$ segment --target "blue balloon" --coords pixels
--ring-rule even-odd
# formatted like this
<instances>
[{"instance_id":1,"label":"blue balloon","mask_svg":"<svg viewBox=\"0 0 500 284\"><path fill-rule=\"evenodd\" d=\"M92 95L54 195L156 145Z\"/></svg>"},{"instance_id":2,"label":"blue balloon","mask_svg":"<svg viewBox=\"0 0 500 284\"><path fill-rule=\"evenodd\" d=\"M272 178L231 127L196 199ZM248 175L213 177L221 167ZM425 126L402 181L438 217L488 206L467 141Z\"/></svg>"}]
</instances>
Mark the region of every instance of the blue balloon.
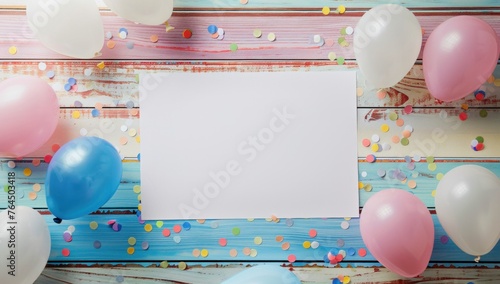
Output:
<instances>
[{"instance_id":1,"label":"blue balloon","mask_svg":"<svg viewBox=\"0 0 500 284\"><path fill-rule=\"evenodd\" d=\"M98 209L108 201L115 193L120 183L122 176L122 164L120 156L114 146L105 140L97 137L82 137L70 141L62 146L54 155L48 167L45 184L47 206L54 216L61 219L74 219L88 214Z\"/></svg>"},{"instance_id":2,"label":"blue balloon","mask_svg":"<svg viewBox=\"0 0 500 284\"><path fill-rule=\"evenodd\" d=\"M259 265L245 270L241 272L221 283L222 284L287 284L300 284L301 282L296 275L287 269L274 265Z\"/></svg>"}]
</instances>

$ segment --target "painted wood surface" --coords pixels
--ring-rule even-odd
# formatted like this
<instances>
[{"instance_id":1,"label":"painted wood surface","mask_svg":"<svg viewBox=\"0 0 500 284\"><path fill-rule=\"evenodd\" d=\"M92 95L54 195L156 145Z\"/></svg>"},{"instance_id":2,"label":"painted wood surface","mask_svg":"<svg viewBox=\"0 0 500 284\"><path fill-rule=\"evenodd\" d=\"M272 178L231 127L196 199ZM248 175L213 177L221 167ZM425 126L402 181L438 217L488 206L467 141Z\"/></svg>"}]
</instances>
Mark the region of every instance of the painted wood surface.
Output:
<instances>
[{"instance_id":1,"label":"painted wood surface","mask_svg":"<svg viewBox=\"0 0 500 284\"><path fill-rule=\"evenodd\" d=\"M10 0L0 4L0 73L0 80L21 74L43 77L56 90L61 106L59 127L50 141L30 157L16 161L16 168L10 169L6 163L11 159L0 159L0 187L4 184L7 171L15 171L18 178L19 205L31 206L42 213L51 230L52 248L49 265L36 283L118 283L123 279L125 283L218 283L251 265L260 264L285 265L294 271L304 283L329 283L340 275L350 276L352 283L497 283L500 277L500 244L478 264L454 245L440 225L434 210L434 193L440 176L455 167L464 164L479 164L500 175L499 158L500 148L498 100L500 83L500 66L481 88L487 93L486 100L478 101L472 95L451 103L436 102L426 89L420 60L403 80L382 94L368 85L357 66L352 48L352 36L345 36L350 46L342 47L337 43L342 27L355 26L364 11L385 1L311 1L255 0L243 5L237 1L207 1L175 0L175 13L169 22L174 29L166 33L165 26L154 27L135 25L114 15L99 0L106 31L113 32L116 45L112 50L105 46L99 58L83 61L66 58L48 50L36 40L25 22L24 1ZM401 188L412 192L424 202L432 214L436 232L434 248L429 268L418 278L405 279L381 267L371 254L362 257L358 252L365 247L359 231L359 219L281 219L271 216L266 220L204 220L143 222L139 219L140 187L140 101L139 91L146 86L137 80L140 73L150 73L148 85L162 79L158 72L249 72L268 71L319 72L333 70L356 70L358 75L358 138L360 209L373 194L389 187ZM47 165L42 158L53 154L52 145L61 145L80 135L97 135L109 140L118 148L123 158L124 175L116 195L96 213L60 224L54 224L45 202L44 182ZM435 27L448 18L461 14L475 15L485 20L500 34L500 2L492 0L473 1L456 1L434 0L403 3L415 12L424 30L424 42ZM323 263L323 258L331 249L347 251L347 257L336 266ZM226 36L222 41L211 39L206 29L211 23L226 29ZM383 150L376 152L360 143L363 138L371 139L373 134L379 135ZM391 141L410 125L412 130L408 147ZM475 152L470 147L470 141L479 135L485 137L486 150ZM70 76L78 80L78 91L65 92L62 86ZM346 5L347 13L323 15L320 10L327 5L334 11L338 5ZM75 227L72 242L64 242L62 235L71 226ZM313 45L312 35L320 34L328 42L323 46ZM330 51L348 60L343 65L328 59ZM118 39L117 34L120 27L128 28L129 36L126 40ZM117 233L106 224L113 219L123 226ZM364 161L367 154L375 154L378 159L374 164ZM185 40L181 34L184 29L192 29L193 37ZM401 127L396 124L392 113L405 120ZM6 194L0 193L0 208L5 208ZM253 29L262 29L263 37L254 38ZM271 31L277 35L276 41L270 42L266 37ZM465 111L469 118L462 122L457 115ZM239 45L236 53L228 50L231 43ZM57 75L51 80L45 76L50 69ZM61 255L64 247L72 252L67 258ZM12 56L7 50L13 45L18 52ZM160 37L154 44L149 39L154 33ZM187 263L187 270L178 269L179 262ZM221 237L229 242L225 247L218 244ZM298 261L291 264L287 258L294 255ZM381 124L389 125L389 131L382 132ZM31 168L31 175L24 176L24 168ZM97 222L98 229L90 229L90 222ZM103 69L96 67L101 60L107 66ZM41 62L47 65L46 71L38 69ZM197 255L204 249L208 251L207 257ZM404 161L405 155L414 158L414 162ZM127 42L134 42L133 50L126 47ZM407 106L413 106L412 113L404 112ZM240 235L233 234L233 228L240 228ZM93 246L97 240L102 245L98 250ZM153 228L149 233L144 228L149 224ZM159 267L168 260L168 269ZM84 76L85 70L92 70L92 74ZM173 231L178 226L182 228L178 234ZM318 234L310 237L311 228ZM316 241L318 248L308 247ZM313 202L315 196L304 196ZM137 242L133 245L129 243L131 237ZM387 174L382 177L378 173L383 170ZM147 241L147 250L141 247Z\"/></svg>"}]
</instances>

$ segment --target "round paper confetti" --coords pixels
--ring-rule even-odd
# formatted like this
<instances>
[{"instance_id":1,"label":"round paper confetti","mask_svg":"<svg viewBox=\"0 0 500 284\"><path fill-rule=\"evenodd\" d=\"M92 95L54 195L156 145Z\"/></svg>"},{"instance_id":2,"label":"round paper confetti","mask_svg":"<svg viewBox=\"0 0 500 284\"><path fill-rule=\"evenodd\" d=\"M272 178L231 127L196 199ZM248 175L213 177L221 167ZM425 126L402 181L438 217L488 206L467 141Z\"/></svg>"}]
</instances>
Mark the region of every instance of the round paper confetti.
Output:
<instances>
[{"instance_id":1,"label":"round paper confetti","mask_svg":"<svg viewBox=\"0 0 500 284\"><path fill-rule=\"evenodd\" d=\"M279 235L275 237L276 242L282 242L284 239L284 237L280 235Z\"/></svg>"},{"instance_id":2,"label":"round paper confetti","mask_svg":"<svg viewBox=\"0 0 500 284\"><path fill-rule=\"evenodd\" d=\"M290 263L294 263L296 260L296 256L294 254L290 254L287 258Z\"/></svg>"},{"instance_id":3,"label":"round paper confetti","mask_svg":"<svg viewBox=\"0 0 500 284\"><path fill-rule=\"evenodd\" d=\"M102 245L100 241L96 240L95 242L94 240L93 247L96 249L100 249Z\"/></svg>"},{"instance_id":4,"label":"round paper confetti","mask_svg":"<svg viewBox=\"0 0 500 284\"><path fill-rule=\"evenodd\" d=\"M144 226L144 230L147 232L151 232L153 229L152 225L151 224L147 224Z\"/></svg>"},{"instance_id":5,"label":"round paper confetti","mask_svg":"<svg viewBox=\"0 0 500 284\"><path fill-rule=\"evenodd\" d=\"M230 50L234 52L238 50L238 45L235 43L231 43L229 49L230 47Z\"/></svg>"},{"instance_id":6,"label":"round paper confetti","mask_svg":"<svg viewBox=\"0 0 500 284\"><path fill-rule=\"evenodd\" d=\"M23 171L24 176L28 177L32 175L32 170L29 168L25 168Z\"/></svg>"},{"instance_id":7,"label":"round paper confetti","mask_svg":"<svg viewBox=\"0 0 500 284\"><path fill-rule=\"evenodd\" d=\"M173 226L173 229L174 233L180 233L182 231L182 227L179 225L177 224Z\"/></svg>"},{"instance_id":8,"label":"round paper confetti","mask_svg":"<svg viewBox=\"0 0 500 284\"><path fill-rule=\"evenodd\" d=\"M130 237L128 240L128 244L131 246L134 246L136 243L136 239L134 237Z\"/></svg>"},{"instance_id":9,"label":"round paper confetti","mask_svg":"<svg viewBox=\"0 0 500 284\"><path fill-rule=\"evenodd\" d=\"M202 249L200 253L200 255L204 258L205 258L209 255L209 251L206 249Z\"/></svg>"},{"instance_id":10,"label":"round paper confetti","mask_svg":"<svg viewBox=\"0 0 500 284\"><path fill-rule=\"evenodd\" d=\"M282 243L282 247L281 245L282 250L288 250L290 248L290 244L289 242L286 242Z\"/></svg>"},{"instance_id":11,"label":"round paper confetti","mask_svg":"<svg viewBox=\"0 0 500 284\"><path fill-rule=\"evenodd\" d=\"M254 29L253 32L253 36L256 38L260 38L262 35L262 31L259 29Z\"/></svg>"},{"instance_id":12,"label":"round paper confetti","mask_svg":"<svg viewBox=\"0 0 500 284\"><path fill-rule=\"evenodd\" d=\"M179 243L181 242L181 237L177 235L173 237L173 241L178 244Z\"/></svg>"},{"instance_id":13,"label":"round paper confetti","mask_svg":"<svg viewBox=\"0 0 500 284\"><path fill-rule=\"evenodd\" d=\"M330 12L330 8L326 6L322 8L322 14L324 15L328 15Z\"/></svg>"},{"instance_id":14,"label":"round paper confetti","mask_svg":"<svg viewBox=\"0 0 500 284\"><path fill-rule=\"evenodd\" d=\"M170 230L166 228L164 230L163 228L162 235L165 237L169 237L171 234Z\"/></svg>"},{"instance_id":15,"label":"round paper confetti","mask_svg":"<svg viewBox=\"0 0 500 284\"><path fill-rule=\"evenodd\" d=\"M187 268L187 264L184 262L180 262L178 266L179 269L181 270L185 270Z\"/></svg>"},{"instance_id":16,"label":"round paper confetti","mask_svg":"<svg viewBox=\"0 0 500 284\"><path fill-rule=\"evenodd\" d=\"M267 36L268 41L271 41L272 42L276 40L276 36L275 33L269 33Z\"/></svg>"},{"instance_id":17,"label":"round paper confetti","mask_svg":"<svg viewBox=\"0 0 500 284\"><path fill-rule=\"evenodd\" d=\"M388 132L390 128L389 129L389 125L385 124L382 124L380 128L382 132Z\"/></svg>"},{"instance_id":18,"label":"round paper confetti","mask_svg":"<svg viewBox=\"0 0 500 284\"><path fill-rule=\"evenodd\" d=\"M308 249L310 248L311 244L311 242L309 241L304 241L303 244L303 248Z\"/></svg>"},{"instance_id":19,"label":"round paper confetti","mask_svg":"<svg viewBox=\"0 0 500 284\"><path fill-rule=\"evenodd\" d=\"M94 221L93 221L89 223L89 226L91 230L96 230L98 227L98 223Z\"/></svg>"},{"instance_id":20,"label":"round paper confetti","mask_svg":"<svg viewBox=\"0 0 500 284\"><path fill-rule=\"evenodd\" d=\"M341 228L345 230L346 230L348 229L350 225L349 222L345 221L344 220L341 224Z\"/></svg>"},{"instance_id":21,"label":"round paper confetti","mask_svg":"<svg viewBox=\"0 0 500 284\"><path fill-rule=\"evenodd\" d=\"M254 238L254 242L256 245L260 245L264 242L263 241L262 237L257 236L257 237Z\"/></svg>"},{"instance_id":22,"label":"round paper confetti","mask_svg":"<svg viewBox=\"0 0 500 284\"><path fill-rule=\"evenodd\" d=\"M63 248L61 252L63 253L61 254L65 257L68 257L70 254L70 250L66 248Z\"/></svg>"},{"instance_id":23,"label":"round paper confetti","mask_svg":"<svg viewBox=\"0 0 500 284\"><path fill-rule=\"evenodd\" d=\"M232 249L229 251L229 255L232 257L236 257L238 254L237 250L236 249Z\"/></svg>"},{"instance_id":24,"label":"round paper confetti","mask_svg":"<svg viewBox=\"0 0 500 284\"><path fill-rule=\"evenodd\" d=\"M240 233L240 228L236 227L232 229L232 233L234 236L238 236Z\"/></svg>"},{"instance_id":25,"label":"round paper confetti","mask_svg":"<svg viewBox=\"0 0 500 284\"><path fill-rule=\"evenodd\" d=\"M11 46L10 48L9 46L8 52L9 50L9 54L14 55L17 53L17 47L15 46Z\"/></svg>"},{"instance_id":26,"label":"round paper confetti","mask_svg":"<svg viewBox=\"0 0 500 284\"><path fill-rule=\"evenodd\" d=\"M168 261L163 261L160 263L160 267L163 268L167 268L169 264L168 265Z\"/></svg>"},{"instance_id":27,"label":"round paper confetti","mask_svg":"<svg viewBox=\"0 0 500 284\"><path fill-rule=\"evenodd\" d=\"M365 248L362 248L358 249L358 255L362 257L365 257L367 254L367 252Z\"/></svg>"},{"instance_id":28,"label":"round paper confetti","mask_svg":"<svg viewBox=\"0 0 500 284\"><path fill-rule=\"evenodd\" d=\"M376 157L372 154L370 154L366 156L366 161L370 163L372 163L376 161Z\"/></svg>"},{"instance_id":29,"label":"round paper confetti","mask_svg":"<svg viewBox=\"0 0 500 284\"><path fill-rule=\"evenodd\" d=\"M313 249L317 249L319 246L319 242L315 241L311 242L311 248Z\"/></svg>"}]
</instances>

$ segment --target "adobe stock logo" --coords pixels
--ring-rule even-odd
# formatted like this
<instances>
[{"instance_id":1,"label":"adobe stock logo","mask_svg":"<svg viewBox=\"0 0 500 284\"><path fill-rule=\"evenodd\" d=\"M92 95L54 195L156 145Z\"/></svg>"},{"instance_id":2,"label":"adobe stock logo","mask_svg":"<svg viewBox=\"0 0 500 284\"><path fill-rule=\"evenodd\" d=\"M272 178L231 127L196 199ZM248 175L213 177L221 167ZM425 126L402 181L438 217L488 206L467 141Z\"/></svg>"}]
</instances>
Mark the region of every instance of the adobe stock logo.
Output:
<instances>
[{"instance_id":1,"label":"adobe stock logo","mask_svg":"<svg viewBox=\"0 0 500 284\"><path fill-rule=\"evenodd\" d=\"M217 171L210 171L208 174L209 181L204 184L200 187L196 187L192 189L193 193L190 204L182 203L178 205L178 208L184 218L189 219L196 219L199 214L210 205L211 200L215 199L220 195L222 190L226 189L230 184L233 178L239 175L243 172L243 167L238 157L227 162L225 168ZM251 163L258 157L259 153L265 150L275 139L280 133L284 132L296 116L288 111L287 107L285 106L280 109L276 108L272 110L273 116L267 125L259 130L256 134L248 136L245 140L241 141L237 146L237 152L246 163Z\"/></svg>"},{"instance_id":2,"label":"adobe stock logo","mask_svg":"<svg viewBox=\"0 0 500 284\"><path fill-rule=\"evenodd\" d=\"M30 6L27 7L28 11L27 10L28 16L28 21L31 29L36 33L41 29L48 25L50 19L56 16L60 11L60 7L63 5L67 5L71 0L38 0L38 4L41 9L36 11L32 13L30 11Z\"/></svg>"}]
</instances>

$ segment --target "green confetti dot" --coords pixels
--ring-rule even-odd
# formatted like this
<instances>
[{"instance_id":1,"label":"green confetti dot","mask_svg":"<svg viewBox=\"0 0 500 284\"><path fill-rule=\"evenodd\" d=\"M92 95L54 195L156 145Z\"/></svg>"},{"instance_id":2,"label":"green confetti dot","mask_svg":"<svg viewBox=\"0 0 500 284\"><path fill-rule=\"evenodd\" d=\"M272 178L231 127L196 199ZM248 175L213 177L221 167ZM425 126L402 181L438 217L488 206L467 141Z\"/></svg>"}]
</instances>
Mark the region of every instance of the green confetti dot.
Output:
<instances>
[{"instance_id":1,"label":"green confetti dot","mask_svg":"<svg viewBox=\"0 0 500 284\"><path fill-rule=\"evenodd\" d=\"M337 57L337 61L338 65L343 65L345 62L345 58L343 57Z\"/></svg>"},{"instance_id":2,"label":"green confetti dot","mask_svg":"<svg viewBox=\"0 0 500 284\"><path fill-rule=\"evenodd\" d=\"M240 228L236 227L232 229L232 233L234 236L238 236L240 233Z\"/></svg>"},{"instance_id":3,"label":"green confetti dot","mask_svg":"<svg viewBox=\"0 0 500 284\"><path fill-rule=\"evenodd\" d=\"M340 33L342 35L347 35L346 31L346 27L342 27L344 28L341 28Z\"/></svg>"},{"instance_id":4,"label":"green confetti dot","mask_svg":"<svg viewBox=\"0 0 500 284\"><path fill-rule=\"evenodd\" d=\"M389 119L392 121L396 121L398 118L398 114L395 112L391 112L389 115Z\"/></svg>"},{"instance_id":5,"label":"green confetti dot","mask_svg":"<svg viewBox=\"0 0 500 284\"><path fill-rule=\"evenodd\" d=\"M234 52L238 50L238 45L234 43L231 43L230 46L230 50Z\"/></svg>"},{"instance_id":6,"label":"green confetti dot","mask_svg":"<svg viewBox=\"0 0 500 284\"><path fill-rule=\"evenodd\" d=\"M345 41L345 37L339 37L338 40L338 44L343 44L341 43Z\"/></svg>"},{"instance_id":7,"label":"green confetti dot","mask_svg":"<svg viewBox=\"0 0 500 284\"><path fill-rule=\"evenodd\" d=\"M405 146L409 145L409 139L407 138L402 138L400 141L401 145Z\"/></svg>"},{"instance_id":8,"label":"green confetti dot","mask_svg":"<svg viewBox=\"0 0 500 284\"><path fill-rule=\"evenodd\" d=\"M168 268L168 261L163 261L160 263L160 267L164 268Z\"/></svg>"},{"instance_id":9,"label":"green confetti dot","mask_svg":"<svg viewBox=\"0 0 500 284\"><path fill-rule=\"evenodd\" d=\"M484 118L488 116L488 114L487 110L481 110L479 114L480 114L480 117Z\"/></svg>"},{"instance_id":10,"label":"green confetti dot","mask_svg":"<svg viewBox=\"0 0 500 284\"><path fill-rule=\"evenodd\" d=\"M96 230L98 227L98 223L94 221L90 222L89 226L92 230Z\"/></svg>"},{"instance_id":11,"label":"green confetti dot","mask_svg":"<svg viewBox=\"0 0 500 284\"><path fill-rule=\"evenodd\" d=\"M431 171L435 171L437 168L437 164L433 163L429 163L428 165L428 169Z\"/></svg>"},{"instance_id":12,"label":"green confetti dot","mask_svg":"<svg viewBox=\"0 0 500 284\"><path fill-rule=\"evenodd\" d=\"M444 176L444 174L443 173L439 173L436 175L436 179L439 180L441 180Z\"/></svg>"},{"instance_id":13,"label":"green confetti dot","mask_svg":"<svg viewBox=\"0 0 500 284\"><path fill-rule=\"evenodd\" d=\"M477 136L476 139L479 143L484 143L484 138L481 136Z\"/></svg>"},{"instance_id":14,"label":"green confetti dot","mask_svg":"<svg viewBox=\"0 0 500 284\"><path fill-rule=\"evenodd\" d=\"M430 156L426 157L427 164L428 163L434 163L435 159L433 156Z\"/></svg>"}]
</instances>

